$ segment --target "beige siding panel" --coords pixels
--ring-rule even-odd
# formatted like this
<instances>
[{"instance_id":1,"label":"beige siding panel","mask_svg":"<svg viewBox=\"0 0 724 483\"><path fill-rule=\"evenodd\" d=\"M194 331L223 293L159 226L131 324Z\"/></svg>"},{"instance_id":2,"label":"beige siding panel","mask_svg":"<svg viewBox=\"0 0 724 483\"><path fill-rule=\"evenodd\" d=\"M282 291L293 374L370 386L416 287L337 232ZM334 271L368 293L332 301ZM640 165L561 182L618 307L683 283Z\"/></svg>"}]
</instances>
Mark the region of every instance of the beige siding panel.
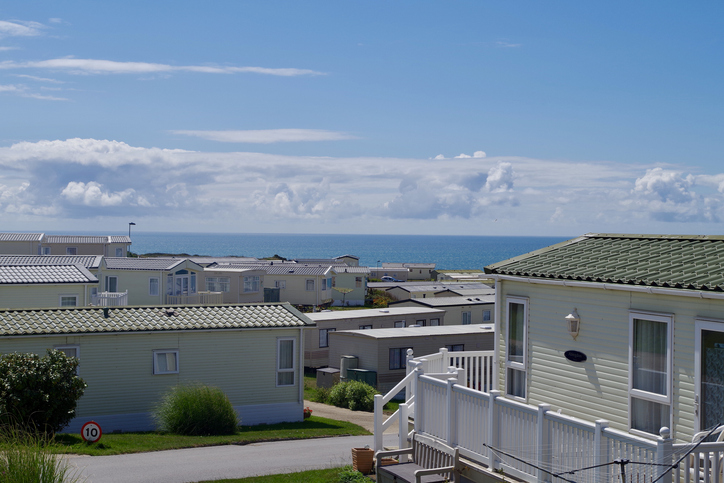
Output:
<instances>
[{"instance_id":1,"label":"beige siding panel","mask_svg":"<svg viewBox=\"0 0 724 483\"><path fill-rule=\"evenodd\" d=\"M165 391L179 383L202 383L220 387L235 406L299 403L299 380L294 386L276 388L276 347L278 337L295 337L298 341L299 329L249 329L245 330L224 331L99 335L89 335L78 337L57 337L0 339L0 352L20 351L43 354L47 348L80 341L80 360L79 373L89 386L79 402L77 412L79 418L94 415L149 413ZM160 349L179 349L179 374L153 375L153 351Z\"/></svg>"},{"instance_id":2,"label":"beige siding panel","mask_svg":"<svg viewBox=\"0 0 724 483\"><path fill-rule=\"evenodd\" d=\"M528 371L528 402L532 404L549 403L555 409L562 408L564 413L591 421L599 418L608 419L614 428L628 430L628 377L629 315L631 310L647 311L674 315L673 358L673 435L680 441L687 441L699 428L695 428L694 397L696 389L694 351L696 317L724 318L724 301L613 290L591 289L511 282L507 281L499 284L505 302L506 296L520 296L529 298ZM501 390L505 392L505 351L506 305L501 308L500 352L501 358L500 376ZM580 334L575 341L567 332L564 319L575 307L581 318ZM587 361L582 363L568 362L562 354L567 350L577 350L587 355Z\"/></svg>"},{"instance_id":3,"label":"beige siding panel","mask_svg":"<svg viewBox=\"0 0 724 483\"><path fill-rule=\"evenodd\" d=\"M60 307L60 295L77 295L77 306L87 305L90 301L84 297L85 284L39 284L37 285L6 285L0 286L0 308L41 308ZM88 285L89 287L98 285L94 283Z\"/></svg>"}]
</instances>

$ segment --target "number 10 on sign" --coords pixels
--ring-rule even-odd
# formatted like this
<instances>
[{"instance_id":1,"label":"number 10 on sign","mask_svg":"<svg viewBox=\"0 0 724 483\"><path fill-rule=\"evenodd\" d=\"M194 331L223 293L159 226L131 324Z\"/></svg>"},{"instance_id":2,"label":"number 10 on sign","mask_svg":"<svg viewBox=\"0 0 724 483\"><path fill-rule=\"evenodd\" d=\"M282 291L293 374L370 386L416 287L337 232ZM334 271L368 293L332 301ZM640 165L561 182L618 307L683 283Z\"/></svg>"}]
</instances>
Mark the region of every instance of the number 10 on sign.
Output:
<instances>
[{"instance_id":1,"label":"number 10 on sign","mask_svg":"<svg viewBox=\"0 0 724 483\"><path fill-rule=\"evenodd\" d=\"M100 425L94 421L90 421L85 423L82 427L81 431L81 435L84 441L93 443L99 441L102 435L102 431Z\"/></svg>"}]
</instances>

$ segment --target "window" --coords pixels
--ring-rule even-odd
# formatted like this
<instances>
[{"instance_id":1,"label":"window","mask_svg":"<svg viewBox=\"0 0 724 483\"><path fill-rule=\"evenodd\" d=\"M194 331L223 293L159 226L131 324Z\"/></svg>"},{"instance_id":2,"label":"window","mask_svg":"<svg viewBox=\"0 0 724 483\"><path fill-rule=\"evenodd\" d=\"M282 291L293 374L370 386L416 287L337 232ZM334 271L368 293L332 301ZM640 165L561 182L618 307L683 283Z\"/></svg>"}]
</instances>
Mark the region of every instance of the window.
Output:
<instances>
[{"instance_id":1,"label":"window","mask_svg":"<svg viewBox=\"0 0 724 483\"><path fill-rule=\"evenodd\" d=\"M394 323L394 327L397 328L401 328L406 326L405 323L404 319L403 321L395 321Z\"/></svg>"},{"instance_id":2,"label":"window","mask_svg":"<svg viewBox=\"0 0 724 483\"><path fill-rule=\"evenodd\" d=\"M491 311L489 310L484 310L483 313L483 321L490 321L491 319Z\"/></svg>"},{"instance_id":3,"label":"window","mask_svg":"<svg viewBox=\"0 0 724 483\"><path fill-rule=\"evenodd\" d=\"M507 298L507 314L508 318L507 322L506 341L506 394L519 398L526 399L526 382L527 374L526 370L527 350L527 327L528 299L514 298Z\"/></svg>"},{"instance_id":4,"label":"window","mask_svg":"<svg viewBox=\"0 0 724 483\"><path fill-rule=\"evenodd\" d=\"M361 288L362 286L362 277L355 277L355 287L357 288Z\"/></svg>"},{"instance_id":5,"label":"window","mask_svg":"<svg viewBox=\"0 0 724 483\"><path fill-rule=\"evenodd\" d=\"M41 247L41 255L51 255L51 247Z\"/></svg>"},{"instance_id":6,"label":"window","mask_svg":"<svg viewBox=\"0 0 724 483\"><path fill-rule=\"evenodd\" d=\"M115 276L106 276L105 279L105 291L108 292L117 292L117 277Z\"/></svg>"},{"instance_id":7,"label":"window","mask_svg":"<svg viewBox=\"0 0 724 483\"><path fill-rule=\"evenodd\" d=\"M295 385L295 378L296 360L295 351L296 339L288 338L279 338L277 342L277 386L291 386Z\"/></svg>"},{"instance_id":8,"label":"window","mask_svg":"<svg viewBox=\"0 0 724 483\"><path fill-rule=\"evenodd\" d=\"M75 247L67 247L66 250L66 255L77 255L77 248Z\"/></svg>"},{"instance_id":9,"label":"window","mask_svg":"<svg viewBox=\"0 0 724 483\"><path fill-rule=\"evenodd\" d=\"M322 279L322 284L321 289L322 291L326 291L327 289L327 279Z\"/></svg>"},{"instance_id":10,"label":"window","mask_svg":"<svg viewBox=\"0 0 724 483\"><path fill-rule=\"evenodd\" d=\"M671 335L672 317L670 316L631 312L630 318L629 368L630 429L658 436L661 426L671 427Z\"/></svg>"},{"instance_id":11,"label":"window","mask_svg":"<svg viewBox=\"0 0 724 483\"><path fill-rule=\"evenodd\" d=\"M416 320L416 325L422 326L426 326L427 322L427 321L423 319L421 320Z\"/></svg>"},{"instance_id":12,"label":"window","mask_svg":"<svg viewBox=\"0 0 724 483\"><path fill-rule=\"evenodd\" d=\"M167 285L166 294L169 295L173 295L174 284L173 279L173 275L168 273L167 278Z\"/></svg>"},{"instance_id":13,"label":"window","mask_svg":"<svg viewBox=\"0 0 724 483\"><path fill-rule=\"evenodd\" d=\"M281 289L285 289L286 287L286 281L284 280L277 280L273 283L275 283L275 287Z\"/></svg>"},{"instance_id":14,"label":"window","mask_svg":"<svg viewBox=\"0 0 724 483\"><path fill-rule=\"evenodd\" d=\"M447 345L445 346L449 352L465 351L464 350L464 344L454 344L452 345Z\"/></svg>"},{"instance_id":15,"label":"window","mask_svg":"<svg viewBox=\"0 0 724 483\"><path fill-rule=\"evenodd\" d=\"M115 256L118 257L123 257L123 249L121 248L116 248L115 251Z\"/></svg>"},{"instance_id":16,"label":"window","mask_svg":"<svg viewBox=\"0 0 724 483\"><path fill-rule=\"evenodd\" d=\"M404 347L406 348L389 348L389 370L402 369L406 369L406 360L407 350L411 348Z\"/></svg>"},{"instance_id":17,"label":"window","mask_svg":"<svg viewBox=\"0 0 724 483\"><path fill-rule=\"evenodd\" d=\"M329 346L328 337L328 333L330 332L334 332L337 330L334 328L331 328L327 329L319 329L319 347L322 348L327 347Z\"/></svg>"},{"instance_id":18,"label":"window","mask_svg":"<svg viewBox=\"0 0 724 483\"><path fill-rule=\"evenodd\" d=\"M359 330L368 330L373 328L374 327L370 324L366 325L361 325L359 326Z\"/></svg>"},{"instance_id":19,"label":"window","mask_svg":"<svg viewBox=\"0 0 724 483\"><path fill-rule=\"evenodd\" d=\"M78 296L76 295L60 295L60 307L73 307L77 306L77 302Z\"/></svg>"},{"instance_id":20,"label":"window","mask_svg":"<svg viewBox=\"0 0 724 483\"><path fill-rule=\"evenodd\" d=\"M230 277L206 277L206 290L210 292L230 292Z\"/></svg>"},{"instance_id":21,"label":"window","mask_svg":"<svg viewBox=\"0 0 724 483\"><path fill-rule=\"evenodd\" d=\"M332 277L331 280L331 287L336 287L336 277Z\"/></svg>"},{"instance_id":22,"label":"window","mask_svg":"<svg viewBox=\"0 0 724 483\"><path fill-rule=\"evenodd\" d=\"M462 312L462 325L467 325L471 324L471 312L469 311L464 311L466 312Z\"/></svg>"},{"instance_id":23,"label":"window","mask_svg":"<svg viewBox=\"0 0 724 483\"><path fill-rule=\"evenodd\" d=\"M435 319L430 319L430 325L433 326L439 326L440 324L440 319L438 318L433 318Z\"/></svg>"},{"instance_id":24,"label":"window","mask_svg":"<svg viewBox=\"0 0 724 483\"><path fill-rule=\"evenodd\" d=\"M179 362L178 357L179 353L178 350L155 350L153 353L153 374L168 374L179 373Z\"/></svg>"},{"instance_id":25,"label":"window","mask_svg":"<svg viewBox=\"0 0 724 483\"><path fill-rule=\"evenodd\" d=\"M159 278L157 277L153 277L149 278L149 295L152 296L158 296L159 294Z\"/></svg>"},{"instance_id":26,"label":"window","mask_svg":"<svg viewBox=\"0 0 724 483\"><path fill-rule=\"evenodd\" d=\"M309 291L314 291L315 289L314 279L307 279L306 282L306 290Z\"/></svg>"},{"instance_id":27,"label":"window","mask_svg":"<svg viewBox=\"0 0 724 483\"><path fill-rule=\"evenodd\" d=\"M260 289L260 276L244 276L244 293L251 292L258 292Z\"/></svg>"}]
</instances>

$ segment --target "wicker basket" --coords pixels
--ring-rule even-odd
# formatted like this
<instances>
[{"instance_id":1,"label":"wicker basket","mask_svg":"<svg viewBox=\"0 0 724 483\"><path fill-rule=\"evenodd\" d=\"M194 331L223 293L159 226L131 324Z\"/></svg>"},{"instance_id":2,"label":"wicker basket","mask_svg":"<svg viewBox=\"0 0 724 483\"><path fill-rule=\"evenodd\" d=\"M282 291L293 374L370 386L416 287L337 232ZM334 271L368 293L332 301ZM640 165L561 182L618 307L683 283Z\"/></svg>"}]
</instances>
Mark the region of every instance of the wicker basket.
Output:
<instances>
[{"instance_id":1,"label":"wicker basket","mask_svg":"<svg viewBox=\"0 0 724 483\"><path fill-rule=\"evenodd\" d=\"M373 467L374 451L370 448L352 448L353 469L360 472L365 475L370 473Z\"/></svg>"}]
</instances>

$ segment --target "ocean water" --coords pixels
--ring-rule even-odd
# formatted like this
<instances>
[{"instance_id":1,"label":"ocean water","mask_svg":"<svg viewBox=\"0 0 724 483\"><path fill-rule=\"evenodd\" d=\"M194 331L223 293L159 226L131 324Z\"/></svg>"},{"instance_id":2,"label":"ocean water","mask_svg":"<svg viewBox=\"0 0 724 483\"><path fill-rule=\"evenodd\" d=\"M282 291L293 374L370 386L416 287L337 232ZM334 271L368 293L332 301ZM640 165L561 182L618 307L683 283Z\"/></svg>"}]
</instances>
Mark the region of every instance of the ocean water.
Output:
<instances>
[{"instance_id":1,"label":"ocean water","mask_svg":"<svg viewBox=\"0 0 724 483\"><path fill-rule=\"evenodd\" d=\"M486 265L564 241L573 237L539 237L399 235L259 234L234 234L168 233L138 231L132 233L132 251L139 254L152 253L185 253L191 255L267 257L277 255L287 258L330 258L347 254L355 255L360 258L360 265L373 267L384 262L436 263L437 269L481 269Z\"/></svg>"}]
</instances>

